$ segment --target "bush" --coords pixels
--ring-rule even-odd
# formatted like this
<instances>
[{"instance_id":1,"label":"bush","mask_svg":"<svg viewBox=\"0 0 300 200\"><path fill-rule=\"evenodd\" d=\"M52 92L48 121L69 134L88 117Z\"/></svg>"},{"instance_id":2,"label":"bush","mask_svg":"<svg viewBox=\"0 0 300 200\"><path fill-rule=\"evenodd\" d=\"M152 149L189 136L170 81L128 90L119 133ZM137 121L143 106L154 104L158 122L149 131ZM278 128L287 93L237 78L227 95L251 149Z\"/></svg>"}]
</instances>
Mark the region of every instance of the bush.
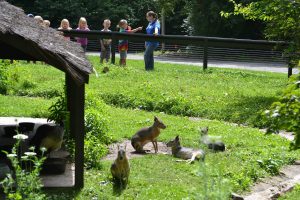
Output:
<instances>
[{"instance_id":1,"label":"bush","mask_svg":"<svg viewBox=\"0 0 300 200\"><path fill-rule=\"evenodd\" d=\"M86 132L85 139L85 166L88 168L94 167L96 168L100 168L100 158L104 156L107 152L107 144L112 143L112 138L107 134L108 130L108 125L109 121L108 116L108 108L106 104L102 100L98 98L91 92L87 92L86 96L85 109L85 134Z\"/></svg>"},{"instance_id":2,"label":"bush","mask_svg":"<svg viewBox=\"0 0 300 200\"><path fill-rule=\"evenodd\" d=\"M7 95L11 89L15 87L15 86L19 81L18 68L16 68L14 67L14 63L11 64L10 61L6 60L3 60L0 64L0 94Z\"/></svg>"},{"instance_id":3,"label":"bush","mask_svg":"<svg viewBox=\"0 0 300 200\"><path fill-rule=\"evenodd\" d=\"M267 133L276 133L280 130L286 130L295 132L295 139L291 146L294 148L300 148L300 76L294 76L290 78L289 83L285 90L283 91L283 95L278 102L274 102L271 106L269 110L264 111L260 114L264 125L267 126Z\"/></svg>"}]
</instances>

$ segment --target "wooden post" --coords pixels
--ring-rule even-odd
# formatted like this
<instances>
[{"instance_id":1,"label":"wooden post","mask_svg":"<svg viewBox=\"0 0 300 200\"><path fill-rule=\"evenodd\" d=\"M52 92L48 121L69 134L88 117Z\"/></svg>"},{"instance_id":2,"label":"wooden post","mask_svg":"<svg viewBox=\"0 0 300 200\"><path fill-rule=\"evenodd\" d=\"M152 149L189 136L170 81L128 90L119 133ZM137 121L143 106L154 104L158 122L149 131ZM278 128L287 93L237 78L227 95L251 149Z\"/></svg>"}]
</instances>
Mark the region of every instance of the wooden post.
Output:
<instances>
[{"instance_id":1,"label":"wooden post","mask_svg":"<svg viewBox=\"0 0 300 200\"><path fill-rule=\"evenodd\" d=\"M203 70L206 70L208 65L208 42L206 38L205 40L204 46L203 61Z\"/></svg>"},{"instance_id":2,"label":"wooden post","mask_svg":"<svg viewBox=\"0 0 300 200\"><path fill-rule=\"evenodd\" d=\"M288 78L292 75L293 65L290 59L289 58L288 67Z\"/></svg>"},{"instance_id":3,"label":"wooden post","mask_svg":"<svg viewBox=\"0 0 300 200\"><path fill-rule=\"evenodd\" d=\"M114 64L115 64L115 58L116 46L116 42L117 42L114 34L112 34L111 50L111 55L112 53L111 58L111 63Z\"/></svg>"},{"instance_id":4,"label":"wooden post","mask_svg":"<svg viewBox=\"0 0 300 200\"><path fill-rule=\"evenodd\" d=\"M83 188L84 184L84 100L85 86L84 84L80 85L74 81L71 77L67 75L66 81L67 83L67 94L68 106L70 110L70 131L75 137L75 188Z\"/></svg>"}]
</instances>

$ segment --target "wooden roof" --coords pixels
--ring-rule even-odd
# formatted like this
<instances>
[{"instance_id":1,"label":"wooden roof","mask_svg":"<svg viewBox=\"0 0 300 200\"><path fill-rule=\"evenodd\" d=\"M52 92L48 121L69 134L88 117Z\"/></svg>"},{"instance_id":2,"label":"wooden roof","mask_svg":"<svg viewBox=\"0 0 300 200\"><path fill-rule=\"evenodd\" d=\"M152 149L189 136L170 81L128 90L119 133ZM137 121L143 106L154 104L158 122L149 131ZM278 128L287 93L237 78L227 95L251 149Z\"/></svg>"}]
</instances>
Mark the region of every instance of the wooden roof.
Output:
<instances>
[{"instance_id":1,"label":"wooden roof","mask_svg":"<svg viewBox=\"0 0 300 200\"><path fill-rule=\"evenodd\" d=\"M0 0L0 59L29 60L34 60L43 61L50 65L51 65L68 74L79 84L88 83L88 76L92 71L92 67L90 63L87 59L84 52L78 43L65 40L57 31L51 28L45 28L38 24L34 19L27 16L23 10L12 5L3 0Z\"/></svg>"}]
</instances>

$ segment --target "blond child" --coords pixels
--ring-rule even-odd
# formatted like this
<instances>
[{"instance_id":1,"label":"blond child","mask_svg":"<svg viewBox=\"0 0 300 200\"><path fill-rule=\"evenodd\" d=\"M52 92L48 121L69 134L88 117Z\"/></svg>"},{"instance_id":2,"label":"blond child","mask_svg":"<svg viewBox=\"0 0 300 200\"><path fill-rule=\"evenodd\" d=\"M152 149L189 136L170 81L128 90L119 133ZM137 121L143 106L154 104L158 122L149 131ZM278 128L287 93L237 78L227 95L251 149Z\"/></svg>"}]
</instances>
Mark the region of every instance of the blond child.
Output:
<instances>
[{"instance_id":1,"label":"blond child","mask_svg":"<svg viewBox=\"0 0 300 200\"><path fill-rule=\"evenodd\" d=\"M69 24L69 21L67 19L63 19L61 22L60 27L59 26L58 30L71 30L72 29ZM66 36L63 37L67 40L70 40L70 37ZM63 35L63 34L61 31L62 35Z\"/></svg>"},{"instance_id":2,"label":"blond child","mask_svg":"<svg viewBox=\"0 0 300 200\"><path fill-rule=\"evenodd\" d=\"M126 61L128 48L128 40L119 40L118 48L120 55L120 64L121 66L125 66L126 65ZM139 27L135 29L131 29L130 25L129 27L126 19L121 19L118 25L120 29L119 32L122 33L134 33L138 31L142 30L143 27Z\"/></svg>"},{"instance_id":3,"label":"blond child","mask_svg":"<svg viewBox=\"0 0 300 200\"><path fill-rule=\"evenodd\" d=\"M100 63L104 63L103 62L105 58L106 62L108 62L110 58L111 50L111 44L112 40L110 39L102 39L100 40L101 50L100 59ZM105 19L103 22L103 29L100 31L107 32L111 32L111 30L109 29L111 25L111 21L109 19Z\"/></svg>"},{"instance_id":4,"label":"blond child","mask_svg":"<svg viewBox=\"0 0 300 200\"><path fill-rule=\"evenodd\" d=\"M34 20L41 25L43 25L43 21L44 21L42 17L40 16L36 16L35 15Z\"/></svg>"},{"instance_id":5,"label":"blond child","mask_svg":"<svg viewBox=\"0 0 300 200\"><path fill-rule=\"evenodd\" d=\"M79 20L78 27L76 30L81 31L90 31L87 24L87 20L83 17L82 16ZM84 51L86 52L88 41L88 39L86 38L76 38L77 42L80 43Z\"/></svg>"},{"instance_id":6,"label":"blond child","mask_svg":"<svg viewBox=\"0 0 300 200\"><path fill-rule=\"evenodd\" d=\"M43 20L43 26L46 27L50 27L50 21L48 20Z\"/></svg>"}]
</instances>

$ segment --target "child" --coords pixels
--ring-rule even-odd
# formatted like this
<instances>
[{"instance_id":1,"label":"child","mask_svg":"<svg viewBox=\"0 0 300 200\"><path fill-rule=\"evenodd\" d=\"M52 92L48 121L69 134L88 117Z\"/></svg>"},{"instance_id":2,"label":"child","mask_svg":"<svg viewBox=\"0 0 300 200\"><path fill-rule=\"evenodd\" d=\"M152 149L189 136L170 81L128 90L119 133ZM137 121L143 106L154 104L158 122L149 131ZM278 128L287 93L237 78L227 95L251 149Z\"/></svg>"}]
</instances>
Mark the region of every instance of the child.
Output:
<instances>
[{"instance_id":1,"label":"child","mask_svg":"<svg viewBox=\"0 0 300 200\"><path fill-rule=\"evenodd\" d=\"M78 28L75 30L86 31L90 31L88 27L86 19L83 17L81 17L79 21ZM84 52L86 52L88 41L88 39L86 38L76 38L77 42L80 43L82 48L83 48Z\"/></svg>"},{"instance_id":2,"label":"child","mask_svg":"<svg viewBox=\"0 0 300 200\"><path fill-rule=\"evenodd\" d=\"M72 29L69 25L69 21L67 19L63 19L61 22L60 27L59 26L58 30L71 30ZM70 37L65 36L63 37L67 40L70 40ZM63 35L62 31L61 34Z\"/></svg>"},{"instance_id":3,"label":"child","mask_svg":"<svg viewBox=\"0 0 300 200\"><path fill-rule=\"evenodd\" d=\"M42 17L40 16L36 16L35 15L34 20L41 25L43 25L43 21L44 21Z\"/></svg>"},{"instance_id":4,"label":"child","mask_svg":"<svg viewBox=\"0 0 300 200\"><path fill-rule=\"evenodd\" d=\"M110 39L101 39L100 42L101 46L100 63L103 63L104 57L106 60L106 62L108 62L110 58L111 48L111 44L112 40ZM101 31L107 32L111 32L111 30L109 30L109 28L111 25L111 21L109 19L105 19L103 23L103 29Z\"/></svg>"},{"instance_id":5,"label":"child","mask_svg":"<svg viewBox=\"0 0 300 200\"><path fill-rule=\"evenodd\" d=\"M121 66L125 66L126 65L126 61L128 48L128 40L119 40L118 51L119 49L120 57L120 64ZM119 25L118 23L120 29L119 32L122 33L134 33L138 31L142 30L142 27L139 27L135 29L131 29L130 25L129 27L126 20L122 19L121 21L120 19Z\"/></svg>"},{"instance_id":6,"label":"child","mask_svg":"<svg viewBox=\"0 0 300 200\"><path fill-rule=\"evenodd\" d=\"M46 27L50 27L50 21L48 20L43 20L43 26Z\"/></svg>"}]
</instances>

